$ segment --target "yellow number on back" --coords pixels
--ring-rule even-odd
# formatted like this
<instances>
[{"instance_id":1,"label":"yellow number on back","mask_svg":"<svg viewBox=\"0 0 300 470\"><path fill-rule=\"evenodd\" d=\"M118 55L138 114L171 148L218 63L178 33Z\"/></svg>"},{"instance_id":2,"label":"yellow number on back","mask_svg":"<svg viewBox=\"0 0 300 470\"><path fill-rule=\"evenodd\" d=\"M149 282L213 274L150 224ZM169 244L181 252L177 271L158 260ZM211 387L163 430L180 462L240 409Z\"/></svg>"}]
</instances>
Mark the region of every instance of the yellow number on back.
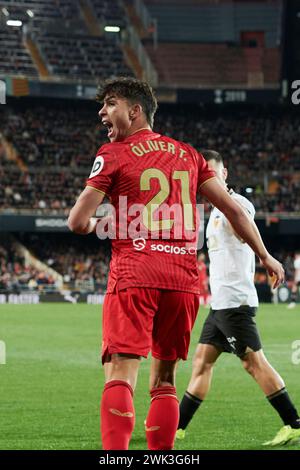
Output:
<instances>
[{"instance_id":1,"label":"yellow number on back","mask_svg":"<svg viewBox=\"0 0 300 470\"><path fill-rule=\"evenodd\" d=\"M153 177L159 180L160 188L159 192L148 202L143 211L143 222L147 229L151 231L163 230L167 230L171 229L175 221L170 219L165 219L158 221L153 218L154 213L158 208L168 197L170 193L170 186L167 178L161 170L153 168L149 168L143 172L140 179L140 189L144 191L152 189L150 182ZM178 170L173 172L173 180L181 180L181 204L183 208L184 224L185 230L194 230L194 224L193 209L190 197L189 171L180 171Z\"/></svg>"},{"instance_id":2,"label":"yellow number on back","mask_svg":"<svg viewBox=\"0 0 300 470\"><path fill-rule=\"evenodd\" d=\"M172 228L174 221L167 219L159 221L154 220L153 214L158 208L167 198L169 196L170 190L169 183L167 178L164 173L160 170L151 168L144 171L141 176L140 183L140 190L150 190L150 180L153 178L157 178L159 182L161 188L159 192L151 199L145 207L143 211L143 222L147 229L151 231L155 231L163 229L167 230Z\"/></svg>"}]
</instances>

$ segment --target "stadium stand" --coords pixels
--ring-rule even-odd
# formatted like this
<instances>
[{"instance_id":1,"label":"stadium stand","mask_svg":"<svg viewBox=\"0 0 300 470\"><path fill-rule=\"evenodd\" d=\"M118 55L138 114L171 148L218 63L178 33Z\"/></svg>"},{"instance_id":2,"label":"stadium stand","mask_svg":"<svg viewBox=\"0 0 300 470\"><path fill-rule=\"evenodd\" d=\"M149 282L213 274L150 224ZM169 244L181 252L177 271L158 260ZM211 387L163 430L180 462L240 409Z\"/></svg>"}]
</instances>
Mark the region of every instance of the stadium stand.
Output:
<instances>
[{"instance_id":1,"label":"stadium stand","mask_svg":"<svg viewBox=\"0 0 300 470\"><path fill-rule=\"evenodd\" d=\"M239 86L253 83L253 74L257 72L262 79L264 84L274 84L278 83L279 77L279 50L275 48L271 49L260 49L256 50L238 47L234 48L225 44L214 44L210 45L200 44L168 43L161 43L156 51L152 46L147 46L147 51L160 72L160 78L163 84L170 83L179 86L191 86L197 84L202 87L218 86L220 83L230 85ZM253 68L253 60L256 56L258 60L258 71ZM257 85L261 85L262 81L260 81Z\"/></svg>"},{"instance_id":2,"label":"stadium stand","mask_svg":"<svg viewBox=\"0 0 300 470\"><path fill-rule=\"evenodd\" d=\"M224 86L247 86L251 87L274 86L278 85L280 74L280 21L281 5L280 1L262 2L254 6L247 2L214 1L202 2L175 0L164 2L159 2L155 0L146 0L146 4L152 17L156 19L157 24L158 46L149 40L145 41L147 50L158 71L160 82L166 85L188 87L195 86L199 87Z\"/></svg>"},{"instance_id":3,"label":"stadium stand","mask_svg":"<svg viewBox=\"0 0 300 470\"><path fill-rule=\"evenodd\" d=\"M102 23L106 22L109 25L116 25L121 27L125 27L125 11L123 5L123 3L116 0L90 0L97 17Z\"/></svg>"},{"instance_id":4,"label":"stadium stand","mask_svg":"<svg viewBox=\"0 0 300 470\"><path fill-rule=\"evenodd\" d=\"M96 81L110 76L121 75L133 75L129 68L124 63L124 59L122 51L115 42L107 38L83 36L73 36L71 37L47 35L38 37L38 43L42 54L45 59L51 74L57 77L63 77L79 81L89 80Z\"/></svg>"},{"instance_id":5,"label":"stadium stand","mask_svg":"<svg viewBox=\"0 0 300 470\"><path fill-rule=\"evenodd\" d=\"M106 243L101 243L92 236L87 241L83 246L81 239L69 236L60 237L56 235L43 235L30 234L16 237L1 237L0 242L0 291L23 292L29 291L48 292L54 292L62 289L80 292L104 292L106 285L109 265L110 251ZM25 246L34 259L39 260L37 265L26 260L19 247ZM63 279L62 286L55 278L55 273Z\"/></svg>"},{"instance_id":6,"label":"stadium stand","mask_svg":"<svg viewBox=\"0 0 300 470\"><path fill-rule=\"evenodd\" d=\"M91 2L92 12L99 23L98 31L93 35L84 20L84 15L80 3L67 0L61 2L38 0L31 0L11 1L7 0L0 3L1 10L0 14L1 28L0 37L2 45L1 49L0 74L23 75L34 77L43 75L39 69L39 61L45 67L48 78L95 82L104 77L119 75L133 75L132 70L127 64L123 53L118 35L105 35L103 29L106 24L116 24L124 28L127 22L125 12L121 7L121 3L116 0L110 1L97 1ZM20 19L23 23L22 28L9 26L5 24L7 18ZM10 15L4 16L3 7ZM30 11L33 16L29 16L25 11Z\"/></svg>"},{"instance_id":7,"label":"stadium stand","mask_svg":"<svg viewBox=\"0 0 300 470\"><path fill-rule=\"evenodd\" d=\"M36 68L28 51L25 47L23 43L22 31L16 27L9 27L2 25L0 31L0 40L1 44L0 53L0 74L24 75L28 76L37 77L38 73Z\"/></svg>"},{"instance_id":8,"label":"stadium stand","mask_svg":"<svg viewBox=\"0 0 300 470\"><path fill-rule=\"evenodd\" d=\"M3 208L14 210L31 208L56 213L68 211L82 187L92 165L97 148L106 141L105 132L101 127L97 114L98 106L94 103L86 102L84 107L66 102L43 106L40 101L32 100L29 106L19 106L18 102L6 107L0 115L0 123L5 142L10 142L23 165L7 160L7 153L3 148L0 163L0 170L6 174L6 184L0 191L0 201ZM190 143L197 148L214 148L222 152L230 171L230 184L252 200L258 212L300 212L300 154L299 141L300 119L288 111L283 114L279 109L255 110L247 109L222 112L217 109L178 106L174 107L163 106L158 113L155 126L159 132ZM58 196L61 187L65 187L62 195Z\"/></svg>"},{"instance_id":9,"label":"stadium stand","mask_svg":"<svg viewBox=\"0 0 300 470\"><path fill-rule=\"evenodd\" d=\"M158 39L162 42L182 42L189 43L193 42L204 43L222 43L235 44L241 41L241 33L259 31L264 32L264 40L266 47L277 47L280 31L281 0L251 2L241 0L235 1L221 1L169 0L165 1L153 0L144 0L152 17L157 18L158 30Z\"/></svg>"},{"instance_id":10,"label":"stadium stand","mask_svg":"<svg viewBox=\"0 0 300 470\"><path fill-rule=\"evenodd\" d=\"M239 2L200 2L175 0L168 2L159 2L148 0L146 4L150 13L158 21L158 48L149 38L144 41L146 50L159 74L159 80L162 85L189 87L196 86L202 87L222 85L259 87L263 86L275 86L279 80L280 66L279 31L280 1L262 2L254 10L252 5ZM4 21L6 17L0 13L2 23L1 32L1 40L5 46L1 52L0 73L20 74L33 77L38 75L50 78L94 82L103 77L126 74L139 73L140 65L122 40L126 35L105 36L103 29L105 25L117 25L126 31L129 21L123 3L117 0L92 0L88 2L29 0L6 0L1 2L1 6L24 22L23 29L7 27ZM86 6L91 18L87 20ZM35 16L29 17L28 10ZM94 22L94 30L90 25Z\"/></svg>"},{"instance_id":11,"label":"stadium stand","mask_svg":"<svg viewBox=\"0 0 300 470\"><path fill-rule=\"evenodd\" d=\"M20 292L21 291L40 291L44 289L52 290L56 290L55 278L45 271L39 270L25 262L25 259L19 251L16 242L9 237L0 239L0 291Z\"/></svg>"},{"instance_id":12,"label":"stadium stand","mask_svg":"<svg viewBox=\"0 0 300 470\"><path fill-rule=\"evenodd\" d=\"M48 234L46 238L39 235L30 234L19 238L30 252L48 266L63 276L64 286L74 290L95 291L105 289L109 265L110 251L108 243L99 242L93 235L89 237L83 245L81 238L75 237L67 238L69 237Z\"/></svg>"}]
</instances>

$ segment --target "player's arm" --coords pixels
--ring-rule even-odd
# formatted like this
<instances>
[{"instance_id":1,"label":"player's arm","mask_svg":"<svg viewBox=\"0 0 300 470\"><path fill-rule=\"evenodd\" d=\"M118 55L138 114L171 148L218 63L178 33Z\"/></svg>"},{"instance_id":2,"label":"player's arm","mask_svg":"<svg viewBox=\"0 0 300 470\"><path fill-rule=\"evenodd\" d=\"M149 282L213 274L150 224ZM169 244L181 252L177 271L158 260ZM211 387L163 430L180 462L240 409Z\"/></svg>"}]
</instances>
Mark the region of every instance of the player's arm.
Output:
<instances>
[{"instance_id":1,"label":"player's arm","mask_svg":"<svg viewBox=\"0 0 300 470\"><path fill-rule=\"evenodd\" d=\"M78 198L76 202L69 215L68 222L68 226L70 230L78 234L82 234L83 235L91 233L95 230L98 219L93 217L98 207L102 202L104 197L104 193L100 192L89 186L87 186L82 192Z\"/></svg>"},{"instance_id":2,"label":"player's arm","mask_svg":"<svg viewBox=\"0 0 300 470\"><path fill-rule=\"evenodd\" d=\"M250 222L255 225L258 231L258 229L249 211L248 210L239 200L235 199L236 203L243 209ZM241 243L245 243L245 240L242 239L233 228L229 221L230 220L227 220L228 226L230 230L231 230L233 234Z\"/></svg>"},{"instance_id":3,"label":"player's arm","mask_svg":"<svg viewBox=\"0 0 300 470\"><path fill-rule=\"evenodd\" d=\"M251 216L251 215L247 209L240 201L235 199L235 202L241 207L249 221L252 225L255 232L256 230L258 237L260 237L261 238L259 230L254 220ZM234 236L242 243L245 243L245 240L241 238L238 234L234 229L231 223L228 220L228 224L230 227Z\"/></svg>"},{"instance_id":4,"label":"player's arm","mask_svg":"<svg viewBox=\"0 0 300 470\"><path fill-rule=\"evenodd\" d=\"M246 241L260 259L270 275L271 276L275 275L276 279L273 286L275 288L284 281L284 270L281 264L269 254L262 240L259 232L255 224L249 218L239 204L232 198L230 196L216 178L211 178L201 185L200 192L215 206L222 211L231 224L234 230L242 239Z\"/></svg>"}]
</instances>

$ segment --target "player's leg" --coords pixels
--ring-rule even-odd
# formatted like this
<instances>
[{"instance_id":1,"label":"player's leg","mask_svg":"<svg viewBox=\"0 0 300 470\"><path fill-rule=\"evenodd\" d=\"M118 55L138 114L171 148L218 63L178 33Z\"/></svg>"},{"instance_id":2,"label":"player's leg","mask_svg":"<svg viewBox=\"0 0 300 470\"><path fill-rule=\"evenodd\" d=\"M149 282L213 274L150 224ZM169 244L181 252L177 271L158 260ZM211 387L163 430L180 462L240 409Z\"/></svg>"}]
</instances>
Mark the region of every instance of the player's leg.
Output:
<instances>
[{"instance_id":1,"label":"player's leg","mask_svg":"<svg viewBox=\"0 0 300 470\"><path fill-rule=\"evenodd\" d=\"M156 292L153 288L151 293L145 289L130 288L116 293L106 295L103 311L103 337L102 358L104 365L106 382L101 401L101 431L103 447L106 450L127 450L135 422L135 415L133 401L133 394L137 379L139 365L141 355L146 357L151 347L151 336L153 317L157 307Z\"/></svg>"},{"instance_id":2,"label":"player's leg","mask_svg":"<svg viewBox=\"0 0 300 470\"><path fill-rule=\"evenodd\" d=\"M199 343L197 347L193 360L193 366L191 378L188 386L187 391L190 395L194 396L203 401L209 391L213 372L213 367L217 359L221 353L221 351L211 344L203 344Z\"/></svg>"},{"instance_id":3,"label":"player's leg","mask_svg":"<svg viewBox=\"0 0 300 470\"><path fill-rule=\"evenodd\" d=\"M229 344L235 354L240 358L245 369L254 379L258 384L267 397L270 403L276 410L284 421L288 426L293 425L293 427L300 427L299 418L296 410L290 399L286 390L282 379L269 363L263 353L260 339L255 320L256 309L246 306L240 306L239 308L229 309L223 312L222 320L225 333Z\"/></svg>"},{"instance_id":4,"label":"player's leg","mask_svg":"<svg viewBox=\"0 0 300 470\"><path fill-rule=\"evenodd\" d=\"M214 323L213 313L211 310L204 324L196 351L193 360L193 366L191 378L187 390L192 395L203 401L209 391L211 382L214 364L224 349L222 345L224 341L223 336Z\"/></svg>"},{"instance_id":5,"label":"player's leg","mask_svg":"<svg viewBox=\"0 0 300 470\"><path fill-rule=\"evenodd\" d=\"M185 430L202 402L209 391L213 371L213 367L215 362L221 353L226 347L224 336L217 327L214 320L215 315L213 310L211 310L204 323L197 348L194 356L192 374L188 387L180 403L180 417L176 439L183 439L185 436Z\"/></svg>"},{"instance_id":6,"label":"player's leg","mask_svg":"<svg viewBox=\"0 0 300 470\"><path fill-rule=\"evenodd\" d=\"M190 333L195 321L199 306L199 299L197 295L188 293L168 291L162 291L158 310L154 320L152 338L152 355L153 357L150 380L150 388L151 402L149 412L146 421L146 436L149 450L168 450L173 448L179 417L179 406L176 394L175 379L176 364L179 358L186 359L190 340Z\"/></svg>"},{"instance_id":7,"label":"player's leg","mask_svg":"<svg viewBox=\"0 0 300 470\"><path fill-rule=\"evenodd\" d=\"M166 361L152 358L150 378L150 390L151 402L145 425L146 436L149 450L169 450L173 448L175 435L177 427L179 415L178 400L176 395L175 378L176 360Z\"/></svg>"},{"instance_id":8,"label":"player's leg","mask_svg":"<svg viewBox=\"0 0 300 470\"><path fill-rule=\"evenodd\" d=\"M108 450L124 450L128 449L129 443L135 424L135 414L133 402L133 395L137 379L140 357L132 355L128 356L120 354L112 354L109 358L109 362L104 362L105 379L105 385L102 396L101 405L101 430L103 449ZM104 357L104 361L108 359Z\"/></svg>"},{"instance_id":9,"label":"player's leg","mask_svg":"<svg viewBox=\"0 0 300 470\"><path fill-rule=\"evenodd\" d=\"M180 418L178 426L178 430L185 430L209 391L213 372L213 367L222 350L211 344L200 344L197 346L193 361L193 366L191 378L187 389L180 403ZM185 434L184 432L177 432L177 438L184 438Z\"/></svg>"},{"instance_id":10,"label":"player's leg","mask_svg":"<svg viewBox=\"0 0 300 470\"><path fill-rule=\"evenodd\" d=\"M250 351L244 355L241 359L243 366L247 372L251 375L258 384L266 396L270 396L276 393L284 387L284 383L282 378L275 370L267 360L261 348L260 350L256 351Z\"/></svg>"},{"instance_id":11,"label":"player's leg","mask_svg":"<svg viewBox=\"0 0 300 470\"><path fill-rule=\"evenodd\" d=\"M299 415L285 387L284 381L275 369L271 365L266 358L261 348L259 351L248 352L246 355L241 358L243 365L246 370L255 380L265 394L269 402L274 408L282 419L284 426L277 434L273 440L265 443L267 445L277 445L284 444L289 441L296 438L300 439L300 422Z\"/></svg>"},{"instance_id":12,"label":"player's leg","mask_svg":"<svg viewBox=\"0 0 300 470\"><path fill-rule=\"evenodd\" d=\"M110 358L105 358L104 363L105 383L114 380L122 380L127 382L131 387L134 391L136 386L139 366L141 357L133 354L112 354Z\"/></svg>"}]
</instances>

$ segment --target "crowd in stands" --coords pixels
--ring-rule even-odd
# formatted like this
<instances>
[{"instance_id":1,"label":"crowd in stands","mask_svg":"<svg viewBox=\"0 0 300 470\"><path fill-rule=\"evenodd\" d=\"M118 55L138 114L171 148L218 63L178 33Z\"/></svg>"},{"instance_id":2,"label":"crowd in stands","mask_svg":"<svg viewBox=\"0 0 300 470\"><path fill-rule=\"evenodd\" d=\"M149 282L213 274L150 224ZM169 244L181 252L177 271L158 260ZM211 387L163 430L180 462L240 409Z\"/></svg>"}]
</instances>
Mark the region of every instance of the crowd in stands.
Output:
<instances>
[{"instance_id":1,"label":"crowd in stands","mask_svg":"<svg viewBox=\"0 0 300 470\"><path fill-rule=\"evenodd\" d=\"M20 292L25 291L51 292L59 289L83 292L104 292L106 285L110 259L109 248L105 243L100 244L94 236L86 240L75 238L61 237L46 235L39 235L29 234L21 239L22 243L35 258L44 264L45 269L38 269L28 262L21 253L17 243L12 237L0 240L0 291ZM62 276L63 283L57 282L49 268Z\"/></svg>"},{"instance_id":2,"label":"crowd in stands","mask_svg":"<svg viewBox=\"0 0 300 470\"><path fill-rule=\"evenodd\" d=\"M86 103L72 107L71 103L64 103L60 105L40 106L31 107L30 103L22 109L11 110L6 108L0 116L1 129L7 140L15 146L24 163L29 166L40 167L71 167L72 170L82 166L89 168L98 144L105 139L105 132L100 123L97 113L99 107L95 105L92 113L90 106L86 106L91 110L85 110Z\"/></svg>"},{"instance_id":3,"label":"crowd in stands","mask_svg":"<svg viewBox=\"0 0 300 470\"><path fill-rule=\"evenodd\" d=\"M31 234L27 236L23 236L22 241L32 254L43 262L48 266L63 276L64 284L70 286L76 290L86 289L91 290L104 289L106 284L110 258L110 252L108 244L101 242L93 235L84 238L78 237L70 237L46 234L44 236Z\"/></svg>"},{"instance_id":4,"label":"crowd in stands","mask_svg":"<svg viewBox=\"0 0 300 470\"><path fill-rule=\"evenodd\" d=\"M229 172L228 182L237 191L247 196L255 205L257 212L300 212L300 116L273 110L255 112L243 111L236 109L224 113L214 111L210 116L206 109L195 114L187 108L183 108L171 113L158 113L156 126L162 133L190 143L198 149L208 148L217 150L221 153ZM247 187L249 192L245 192Z\"/></svg>"},{"instance_id":5,"label":"crowd in stands","mask_svg":"<svg viewBox=\"0 0 300 470\"><path fill-rule=\"evenodd\" d=\"M76 198L84 187L85 178L81 176L70 175L70 171L64 170L48 170L45 175L45 169L34 172L23 172L18 168L12 167L11 165L4 168L0 166L0 178L5 178L5 186L1 185L0 190L0 205L2 212L11 212L11 208L15 212L21 209L28 212L44 213L47 212L63 214L67 214L69 210L74 204Z\"/></svg>"},{"instance_id":6,"label":"crowd in stands","mask_svg":"<svg viewBox=\"0 0 300 470\"><path fill-rule=\"evenodd\" d=\"M10 240L0 240L0 291L20 292L21 291L39 291L43 290L47 287L56 288L55 281L52 275L45 271L39 270L26 263L24 257L19 252L14 242Z\"/></svg>"},{"instance_id":7,"label":"crowd in stands","mask_svg":"<svg viewBox=\"0 0 300 470\"><path fill-rule=\"evenodd\" d=\"M225 112L215 109L173 106L162 106L158 112L155 124L155 130L191 144L200 150L205 148L214 149L221 153L229 170L228 184L252 200L258 212L300 212L300 117L287 111L274 110L256 111L235 109ZM83 102L77 105L63 102L63 104L41 105L31 104L21 107L15 104L1 108L0 121L0 128L5 140L13 146L23 166L7 160L4 151L0 149L0 175L5 175L5 185L0 187L0 207L6 210L29 209L67 213L84 185L85 179L88 175L98 147L106 141L106 130L102 128L97 114L99 107L96 103Z\"/></svg>"},{"instance_id":8,"label":"crowd in stands","mask_svg":"<svg viewBox=\"0 0 300 470\"><path fill-rule=\"evenodd\" d=\"M21 111L12 113L7 108L0 116L0 128L8 144L13 146L23 165L19 165L14 161L8 159L3 147L0 142L0 177L5 175L5 185L0 185L0 206L3 210L16 209L29 209L41 212L48 211L66 213L74 203L76 197L84 186L85 179L88 175L95 156L98 144L97 139L104 141L104 133L100 129L96 106L94 113L86 112L82 109L58 109L51 107L37 107L33 111L30 107ZM29 169L24 171L24 165Z\"/></svg>"}]
</instances>

